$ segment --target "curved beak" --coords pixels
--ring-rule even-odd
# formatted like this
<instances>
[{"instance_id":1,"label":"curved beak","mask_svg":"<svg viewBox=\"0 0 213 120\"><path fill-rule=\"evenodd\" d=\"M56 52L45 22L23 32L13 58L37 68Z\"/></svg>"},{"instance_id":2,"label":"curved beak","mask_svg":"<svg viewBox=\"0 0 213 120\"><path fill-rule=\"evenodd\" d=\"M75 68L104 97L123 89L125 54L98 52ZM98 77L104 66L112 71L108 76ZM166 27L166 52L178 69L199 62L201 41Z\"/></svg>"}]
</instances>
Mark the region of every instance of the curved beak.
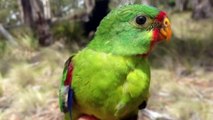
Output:
<instances>
[{"instance_id":1,"label":"curved beak","mask_svg":"<svg viewBox=\"0 0 213 120\"><path fill-rule=\"evenodd\" d=\"M171 38L172 34L171 25L169 19L166 17L165 17L162 22L162 27L160 29L160 36L163 40L164 39L169 42Z\"/></svg>"}]
</instances>

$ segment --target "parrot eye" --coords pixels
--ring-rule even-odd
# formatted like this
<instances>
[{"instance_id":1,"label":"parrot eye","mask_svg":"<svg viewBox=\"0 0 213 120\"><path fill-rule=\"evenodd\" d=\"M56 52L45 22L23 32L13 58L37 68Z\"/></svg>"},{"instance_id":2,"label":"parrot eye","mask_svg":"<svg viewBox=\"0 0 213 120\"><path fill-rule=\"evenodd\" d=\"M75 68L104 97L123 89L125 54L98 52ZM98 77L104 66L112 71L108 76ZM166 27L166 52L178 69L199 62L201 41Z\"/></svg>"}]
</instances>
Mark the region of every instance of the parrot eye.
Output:
<instances>
[{"instance_id":1,"label":"parrot eye","mask_svg":"<svg viewBox=\"0 0 213 120\"><path fill-rule=\"evenodd\" d=\"M137 16L135 20L135 21L138 25L142 25L146 23L147 18L144 16Z\"/></svg>"}]
</instances>

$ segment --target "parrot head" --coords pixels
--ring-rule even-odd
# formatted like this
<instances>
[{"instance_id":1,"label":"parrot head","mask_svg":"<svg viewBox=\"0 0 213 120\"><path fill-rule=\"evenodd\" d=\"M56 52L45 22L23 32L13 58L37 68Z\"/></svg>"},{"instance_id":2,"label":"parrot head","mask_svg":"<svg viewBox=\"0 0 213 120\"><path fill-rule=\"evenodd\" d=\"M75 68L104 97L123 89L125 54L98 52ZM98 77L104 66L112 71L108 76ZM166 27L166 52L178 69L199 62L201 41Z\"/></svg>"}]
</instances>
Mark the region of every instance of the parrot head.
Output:
<instances>
[{"instance_id":1,"label":"parrot head","mask_svg":"<svg viewBox=\"0 0 213 120\"><path fill-rule=\"evenodd\" d=\"M171 27L170 22L165 12L159 10L153 7L144 5L128 5L116 9L111 11L101 22L95 34L95 36L88 46L90 48L99 52L103 52L110 53L117 55L144 55L149 54L155 44L161 41L169 41L171 37Z\"/></svg>"}]
</instances>

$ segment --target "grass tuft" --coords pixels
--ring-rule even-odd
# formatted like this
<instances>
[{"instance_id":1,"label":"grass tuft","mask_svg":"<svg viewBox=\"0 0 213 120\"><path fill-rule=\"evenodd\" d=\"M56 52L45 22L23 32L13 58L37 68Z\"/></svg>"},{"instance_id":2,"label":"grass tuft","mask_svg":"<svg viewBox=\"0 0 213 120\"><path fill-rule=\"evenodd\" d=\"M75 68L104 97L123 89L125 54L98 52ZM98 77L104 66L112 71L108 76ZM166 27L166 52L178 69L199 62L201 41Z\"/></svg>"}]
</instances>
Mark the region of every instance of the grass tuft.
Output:
<instances>
[{"instance_id":1,"label":"grass tuft","mask_svg":"<svg viewBox=\"0 0 213 120\"><path fill-rule=\"evenodd\" d=\"M34 87L30 89L24 89L20 91L16 94L15 99L16 99L12 104L13 109L14 109L20 112L25 115L29 115L35 113L36 113L36 109L40 108L40 107L45 105L46 103L47 105L47 98L49 98L48 94L46 93L44 93L37 88L35 87Z\"/></svg>"}]
</instances>

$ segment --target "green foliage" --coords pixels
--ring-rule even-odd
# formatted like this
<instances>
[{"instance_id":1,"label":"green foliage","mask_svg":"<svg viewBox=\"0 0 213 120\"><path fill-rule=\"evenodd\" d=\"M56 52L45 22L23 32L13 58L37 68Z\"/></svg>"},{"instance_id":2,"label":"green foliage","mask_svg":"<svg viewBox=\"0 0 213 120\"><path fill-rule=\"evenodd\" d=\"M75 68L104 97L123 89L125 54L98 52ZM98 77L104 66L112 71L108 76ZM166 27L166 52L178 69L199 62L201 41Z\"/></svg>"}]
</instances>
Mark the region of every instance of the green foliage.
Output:
<instances>
[{"instance_id":1,"label":"green foliage","mask_svg":"<svg viewBox=\"0 0 213 120\"><path fill-rule=\"evenodd\" d=\"M8 17L9 11L6 9L1 9L0 12L0 20L1 24L3 22L5 22L7 15Z\"/></svg>"},{"instance_id":2,"label":"green foliage","mask_svg":"<svg viewBox=\"0 0 213 120\"><path fill-rule=\"evenodd\" d=\"M9 29L9 31L14 37L18 37L27 36L33 37L33 33L29 26L25 25L21 25L23 26L16 27Z\"/></svg>"},{"instance_id":3,"label":"green foliage","mask_svg":"<svg viewBox=\"0 0 213 120\"><path fill-rule=\"evenodd\" d=\"M175 0L169 0L170 5L171 4L175 4Z\"/></svg>"},{"instance_id":4,"label":"green foliage","mask_svg":"<svg viewBox=\"0 0 213 120\"><path fill-rule=\"evenodd\" d=\"M23 36L17 38L20 40L18 41L20 46L24 49L26 49L30 51L34 51L38 46L37 38L36 40L34 37L26 35Z\"/></svg>"},{"instance_id":5,"label":"green foliage","mask_svg":"<svg viewBox=\"0 0 213 120\"><path fill-rule=\"evenodd\" d=\"M62 21L54 25L52 31L53 29L53 33L54 35L57 39L61 38L64 38L68 40L74 40L78 39L82 36L83 32L83 30L79 22L73 21Z\"/></svg>"},{"instance_id":6,"label":"green foliage","mask_svg":"<svg viewBox=\"0 0 213 120\"><path fill-rule=\"evenodd\" d=\"M33 33L29 27L25 26L19 26L21 27L17 27L13 29L10 29L9 31L16 39L18 43L20 49L28 50L31 51L35 50L38 46L38 40L34 37Z\"/></svg>"},{"instance_id":7,"label":"green foliage","mask_svg":"<svg viewBox=\"0 0 213 120\"><path fill-rule=\"evenodd\" d=\"M0 0L0 21L1 23L5 23L6 22L6 18L9 17L11 11L15 12L18 11L18 7L17 0Z\"/></svg>"},{"instance_id":8,"label":"green foliage","mask_svg":"<svg viewBox=\"0 0 213 120\"><path fill-rule=\"evenodd\" d=\"M4 40L2 39L0 39L0 59L2 57L6 48L6 44Z\"/></svg>"}]
</instances>

